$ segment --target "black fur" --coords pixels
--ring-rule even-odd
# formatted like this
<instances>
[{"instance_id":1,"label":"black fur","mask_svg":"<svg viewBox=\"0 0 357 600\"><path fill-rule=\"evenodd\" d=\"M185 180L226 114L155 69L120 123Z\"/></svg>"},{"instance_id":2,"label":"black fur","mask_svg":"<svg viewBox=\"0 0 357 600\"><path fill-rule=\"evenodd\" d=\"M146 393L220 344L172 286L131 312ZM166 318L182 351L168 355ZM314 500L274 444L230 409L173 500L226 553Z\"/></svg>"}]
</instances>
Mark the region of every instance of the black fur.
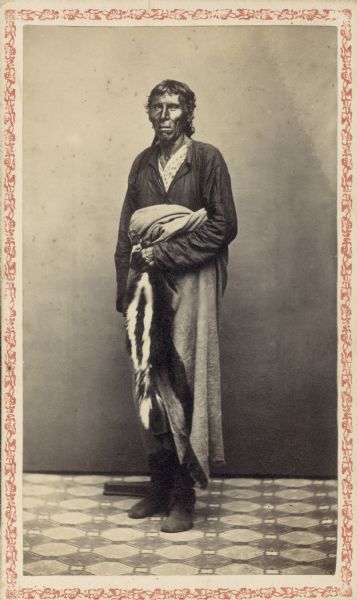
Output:
<instances>
[{"instance_id":1,"label":"black fur","mask_svg":"<svg viewBox=\"0 0 357 600\"><path fill-rule=\"evenodd\" d=\"M157 270L149 270L148 275L153 294L153 317L150 332L151 341L149 362L150 368L150 394L152 401L152 409L150 413L150 427L154 431L158 431L162 425L162 421L159 417L162 412L156 398L157 390L154 383L154 374L163 369L167 370L169 381L176 396L181 403L184 411L186 433L190 433L192 423L193 401L191 391L188 384L184 365L173 343L173 326L175 313L172 307L172 295L176 289L174 279L170 274L161 272ZM143 320L146 298L141 293L136 318L135 335L139 358L142 359L142 350ZM143 274L138 271L133 278L127 291L127 301L128 307L134 296L137 284ZM144 387L139 374L137 374L137 391L139 395L139 401ZM127 342L129 353L133 351L130 341L127 335Z\"/></svg>"}]
</instances>

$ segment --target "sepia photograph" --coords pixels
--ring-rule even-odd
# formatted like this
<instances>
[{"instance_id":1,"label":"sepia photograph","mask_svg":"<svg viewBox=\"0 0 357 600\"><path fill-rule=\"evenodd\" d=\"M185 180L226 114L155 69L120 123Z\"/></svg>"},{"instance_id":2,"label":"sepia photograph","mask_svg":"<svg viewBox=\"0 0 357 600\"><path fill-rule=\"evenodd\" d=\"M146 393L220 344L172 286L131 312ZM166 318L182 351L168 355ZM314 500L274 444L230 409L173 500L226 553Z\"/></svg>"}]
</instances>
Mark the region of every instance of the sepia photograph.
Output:
<instances>
[{"instance_id":1,"label":"sepia photograph","mask_svg":"<svg viewBox=\"0 0 357 600\"><path fill-rule=\"evenodd\" d=\"M3 11L5 38L5 145L3 247L3 465L3 515L19 523L16 540L3 533L4 583L16 598L40 598L42 586L57 598L136 598L132 588L141 588L143 597L171 598L169 589L199 588L216 598L220 587L237 590L226 598L273 597L272 586L284 597L284 585L295 589L297 598L308 585L320 597L342 597L351 584L351 469L348 451L351 433L350 290L350 137L343 128L351 108L346 71L352 5L345 10L247 11L233 20L232 13L166 10L139 11L85 7L10 7ZM16 422L16 448L11 446L12 422ZM17 490L5 484L10 471ZM114 594L114 588L127 588L122 596ZM13 238L17 261L9 250ZM75 585L77 596L65 595Z\"/></svg>"}]
</instances>

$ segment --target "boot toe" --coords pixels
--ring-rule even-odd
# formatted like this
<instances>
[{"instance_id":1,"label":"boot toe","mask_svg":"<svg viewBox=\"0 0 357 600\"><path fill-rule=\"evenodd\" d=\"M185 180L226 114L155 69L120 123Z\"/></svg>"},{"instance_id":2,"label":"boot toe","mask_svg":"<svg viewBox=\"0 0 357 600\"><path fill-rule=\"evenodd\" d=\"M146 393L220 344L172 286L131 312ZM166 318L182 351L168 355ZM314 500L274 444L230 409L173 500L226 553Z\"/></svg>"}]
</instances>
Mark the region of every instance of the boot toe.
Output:
<instances>
[{"instance_id":1,"label":"boot toe","mask_svg":"<svg viewBox=\"0 0 357 600\"><path fill-rule=\"evenodd\" d=\"M129 518L136 519L142 519L153 515L163 510L167 509L167 501L163 499L158 500L148 497L150 498L144 498L132 506L127 513Z\"/></svg>"},{"instance_id":2,"label":"boot toe","mask_svg":"<svg viewBox=\"0 0 357 600\"><path fill-rule=\"evenodd\" d=\"M137 503L129 509L128 513L128 517L132 519L140 519L145 518L150 515L150 511L148 511L148 507L146 502L145 504L144 501L140 501Z\"/></svg>"},{"instance_id":3,"label":"boot toe","mask_svg":"<svg viewBox=\"0 0 357 600\"><path fill-rule=\"evenodd\" d=\"M183 532L189 530L193 528L193 524L192 515L187 512L179 511L171 511L168 517L165 518L161 527L161 532L172 533L176 533Z\"/></svg>"}]
</instances>

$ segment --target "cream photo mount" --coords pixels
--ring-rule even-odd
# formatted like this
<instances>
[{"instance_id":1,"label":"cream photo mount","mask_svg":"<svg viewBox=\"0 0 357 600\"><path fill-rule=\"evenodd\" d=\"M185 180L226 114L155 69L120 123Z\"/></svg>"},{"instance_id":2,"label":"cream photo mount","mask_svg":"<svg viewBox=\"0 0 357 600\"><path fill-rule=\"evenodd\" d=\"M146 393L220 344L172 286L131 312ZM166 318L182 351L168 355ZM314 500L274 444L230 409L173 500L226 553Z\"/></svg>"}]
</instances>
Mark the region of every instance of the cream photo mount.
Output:
<instances>
[{"instance_id":1,"label":"cream photo mount","mask_svg":"<svg viewBox=\"0 0 357 600\"><path fill-rule=\"evenodd\" d=\"M352 403L352 328L356 320L352 308L352 175L353 171L352 96L354 70L356 5L351 2L269 2L269 8L257 2L225 3L216 1L167 3L163 6L152 8L142 2L114 4L99 1L95 2L57 2L9 3L2 8L2 104L2 345L2 565L1 589L4 598L38 599L43 598L74 599L161 600L172 598L220 599L277 598L342 598L357 595L356 577L352 562L352 553L355 543L355 531L352 507L356 506L356 477L353 467L353 439L352 418L357 415ZM139 576L98 577L22 576L22 367L22 156L23 28L27 26L54 27L167 27L193 26L283 26L336 27L338 31L338 143L337 185L338 289L338 424L339 428L338 515L338 549L335 575L325 576L246 575L242 576L175 576L145 577Z\"/></svg>"}]
</instances>

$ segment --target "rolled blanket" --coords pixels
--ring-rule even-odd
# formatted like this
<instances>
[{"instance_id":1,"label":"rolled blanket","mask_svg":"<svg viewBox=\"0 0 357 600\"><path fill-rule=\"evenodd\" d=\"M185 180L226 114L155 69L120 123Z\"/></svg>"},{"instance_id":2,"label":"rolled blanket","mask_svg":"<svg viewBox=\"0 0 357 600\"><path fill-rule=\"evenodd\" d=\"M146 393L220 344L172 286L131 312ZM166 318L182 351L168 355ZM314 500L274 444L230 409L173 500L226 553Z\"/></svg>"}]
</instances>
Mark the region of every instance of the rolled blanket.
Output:
<instances>
[{"instance_id":1,"label":"rolled blanket","mask_svg":"<svg viewBox=\"0 0 357 600\"><path fill-rule=\"evenodd\" d=\"M129 227L129 235L134 245L139 239L142 244L152 244L167 240L173 237L195 229L207 220L207 212L204 208L194 212L187 208L179 205L169 204L159 204L140 209L134 212L131 219Z\"/></svg>"},{"instance_id":2,"label":"rolled blanket","mask_svg":"<svg viewBox=\"0 0 357 600\"><path fill-rule=\"evenodd\" d=\"M163 272L154 268L142 273L131 270L128 277L126 322L128 345L134 370L136 407L143 426L158 434L172 431L179 460L190 465L193 476L204 488L207 484L209 473L209 454L213 462L224 461L222 435L219 356L217 324L218 299L220 294L216 264L214 260L198 269L177 274ZM151 245L194 230L207 220L205 208L195 212L178 205L160 204L141 209L134 213L130 223L129 234L133 244Z\"/></svg>"}]
</instances>

